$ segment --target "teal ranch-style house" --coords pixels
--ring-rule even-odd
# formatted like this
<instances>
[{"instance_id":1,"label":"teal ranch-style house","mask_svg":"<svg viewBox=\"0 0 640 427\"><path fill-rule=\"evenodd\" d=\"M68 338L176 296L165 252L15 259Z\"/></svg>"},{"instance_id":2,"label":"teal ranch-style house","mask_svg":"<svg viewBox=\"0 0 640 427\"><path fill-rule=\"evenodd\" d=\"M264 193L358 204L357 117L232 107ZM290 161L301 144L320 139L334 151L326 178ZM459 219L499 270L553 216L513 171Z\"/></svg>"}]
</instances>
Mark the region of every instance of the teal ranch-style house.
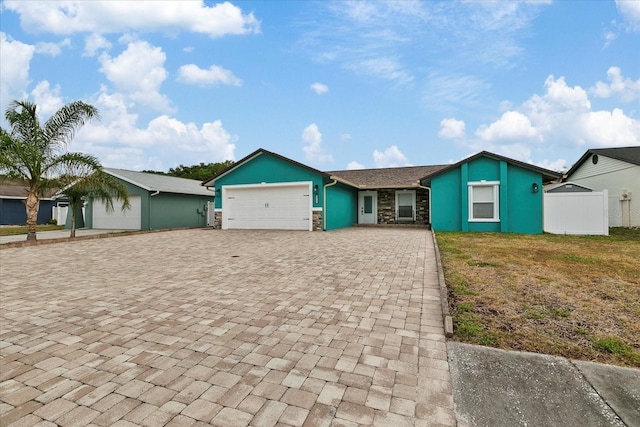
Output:
<instances>
[{"instance_id":1,"label":"teal ranch-style house","mask_svg":"<svg viewBox=\"0 0 640 427\"><path fill-rule=\"evenodd\" d=\"M453 231L504 232L530 234L538 234L543 232L543 184L561 179L562 174L488 152L484 151L438 171L421 180L422 185L430 187L432 192L431 199L433 204L432 227L438 231Z\"/></svg>"},{"instance_id":2,"label":"teal ranch-style house","mask_svg":"<svg viewBox=\"0 0 640 427\"><path fill-rule=\"evenodd\" d=\"M259 149L202 183L215 193L214 227L225 229L252 229L331 230L358 225L392 224L397 225L412 224L430 226L439 231L490 231L524 233L542 233L542 183L560 178L560 174L490 153L483 152L453 165L441 165L323 172L264 149Z\"/></svg>"}]
</instances>

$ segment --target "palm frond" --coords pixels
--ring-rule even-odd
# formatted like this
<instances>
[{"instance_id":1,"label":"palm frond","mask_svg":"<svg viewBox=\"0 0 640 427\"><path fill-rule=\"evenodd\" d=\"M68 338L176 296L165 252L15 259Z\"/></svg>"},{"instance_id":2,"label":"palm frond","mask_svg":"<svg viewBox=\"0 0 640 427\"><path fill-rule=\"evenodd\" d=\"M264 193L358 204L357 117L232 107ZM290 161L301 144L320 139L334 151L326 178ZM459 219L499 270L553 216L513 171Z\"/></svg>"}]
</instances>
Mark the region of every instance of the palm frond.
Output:
<instances>
[{"instance_id":1,"label":"palm frond","mask_svg":"<svg viewBox=\"0 0 640 427\"><path fill-rule=\"evenodd\" d=\"M62 148L72 139L77 129L82 126L89 120L99 117L98 109L81 101L76 101L62 107L51 117L45 122L43 131L45 139L47 139L53 147Z\"/></svg>"}]
</instances>

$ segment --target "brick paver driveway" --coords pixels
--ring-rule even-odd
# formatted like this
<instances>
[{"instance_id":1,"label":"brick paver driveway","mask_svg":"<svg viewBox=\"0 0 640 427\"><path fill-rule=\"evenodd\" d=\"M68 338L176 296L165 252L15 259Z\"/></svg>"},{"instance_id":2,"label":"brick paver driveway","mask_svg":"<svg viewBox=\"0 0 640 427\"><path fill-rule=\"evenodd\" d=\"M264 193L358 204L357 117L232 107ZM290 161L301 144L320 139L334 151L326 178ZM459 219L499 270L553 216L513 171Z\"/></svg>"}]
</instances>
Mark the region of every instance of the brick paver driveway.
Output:
<instances>
[{"instance_id":1,"label":"brick paver driveway","mask_svg":"<svg viewBox=\"0 0 640 427\"><path fill-rule=\"evenodd\" d=\"M355 228L332 232L305 232L184 230L16 248L1 249L1 381L0 425L149 425L290 426L415 425L455 425L433 246L430 233L420 229Z\"/></svg>"}]
</instances>

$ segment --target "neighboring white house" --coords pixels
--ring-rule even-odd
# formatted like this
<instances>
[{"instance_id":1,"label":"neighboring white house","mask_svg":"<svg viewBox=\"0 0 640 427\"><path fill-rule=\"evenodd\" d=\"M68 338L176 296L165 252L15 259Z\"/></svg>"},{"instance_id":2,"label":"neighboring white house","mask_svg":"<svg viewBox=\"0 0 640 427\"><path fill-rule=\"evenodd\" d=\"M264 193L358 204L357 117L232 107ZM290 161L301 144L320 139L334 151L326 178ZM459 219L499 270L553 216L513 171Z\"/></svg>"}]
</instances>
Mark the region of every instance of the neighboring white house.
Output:
<instances>
[{"instance_id":1,"label":"neighboring white house","mask_svg":"<svg viewBox=\"0 0 640 427\"><path fill-rule=\"evenodd\" d=\"M590 188L596 191L608 190L609 204L609 225L613 227L617 226L630 227L640 227L640 146L630 147L595 149L588 150L573 166L567 173L566 180L576 184Z\"/></svg>"}]
</instances>

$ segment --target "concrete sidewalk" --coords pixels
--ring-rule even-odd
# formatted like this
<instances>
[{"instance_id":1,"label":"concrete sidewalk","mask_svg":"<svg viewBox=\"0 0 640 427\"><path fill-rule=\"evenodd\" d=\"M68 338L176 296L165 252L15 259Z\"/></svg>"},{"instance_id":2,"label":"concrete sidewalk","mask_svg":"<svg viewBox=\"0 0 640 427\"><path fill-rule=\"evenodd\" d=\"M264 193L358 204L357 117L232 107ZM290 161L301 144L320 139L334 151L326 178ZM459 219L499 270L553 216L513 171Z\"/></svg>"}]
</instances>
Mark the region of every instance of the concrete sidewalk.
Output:
<instances>
[{"instance_id":1,"label":"concrete sidewalk","mask_svg":"<svg viewBox=\"0 0 640 427\"><path fill-rule=\"evenodd\" d=\"M580 361L570 361L564 358L532 353L508 351L448 341L447 348L459 426L640 426L640 370Z\"/></svg>"}]
</instances>

